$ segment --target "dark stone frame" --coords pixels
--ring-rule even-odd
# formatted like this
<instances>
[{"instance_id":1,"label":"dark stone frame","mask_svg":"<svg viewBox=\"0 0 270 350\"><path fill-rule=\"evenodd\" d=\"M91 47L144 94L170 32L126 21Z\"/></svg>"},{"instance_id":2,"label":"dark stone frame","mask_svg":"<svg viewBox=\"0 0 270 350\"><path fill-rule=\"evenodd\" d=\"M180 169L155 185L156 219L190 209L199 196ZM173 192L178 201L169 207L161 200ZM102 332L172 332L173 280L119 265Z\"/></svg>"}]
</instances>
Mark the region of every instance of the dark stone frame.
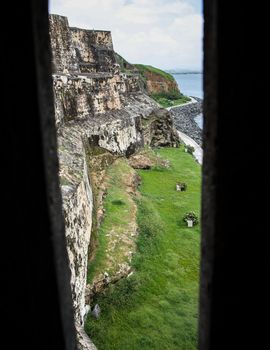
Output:
<instances>
[{"instance_id":1,"label":"dark stone frame","mask_svg":"<svg viewBox=\"0 0 270 350\"><path fill-rule=\"evenodd\" d=\"M263 82L266 78L262 74L259 67L264 67L264 51L266 36L265 20L261 6L250 2L233 2L218 0L204 0L204 119L203 142L204 154L203 169L202 204L202 228L199 339L199 350L258 349L270 346L267 328L267 320L269 313L269 288L261 284L269 274L269 259L266 252L266 232L267 228L266 191L260 191L258 185L268 184L266 166L268 142L267 129L264 124L267 106L254 96L263 98L267 90Z\"/></svg>"},{"instance_id":2,"label":"dark stone frame","mask_svg":"<svg viewBox=\"0 0 270 350\"><path fill-rule=\"evenodd\" d=\"M264 316L268 316L269 287L263 284L269 275L266 238L266 188L259 190L261 185L267 183L267 161L268 135L263 123L263 116L269 113L265 105L268 97L262 93L266 90L261 82L257 67L263 67L267 37L262 8L259 4L213 0L204 0L204 95L204 154L203 177L200 314L199 331L199 350L245 349L255 342L253 349L265 349L269 343L267 323ZM5 152L2 162L4 166L2 188L7 191L7 196L2 198L4 205L4 215L2 241L7 257L1 254L2 279L4 295L1 305L1 313L4 323L4 335L1 342L9 341L8 349L76 349L75 331L73 322L68 263L65 246L64 225L61 209L61 197L57 172L56 137L53 116L53 102L48 31L47 0L27 0L15 4L11 2L5 4L5 14L12 14L10 18L12 31L8 25L2 35L4 51L2 66L2 81L5 86L2 125L7 140L2 147ZM252 103L254 96L260 95L263 103ZM255 143L250 135L259 135ZM251 188L250 183L259 184Z\"/></svg>"}]
</instances>

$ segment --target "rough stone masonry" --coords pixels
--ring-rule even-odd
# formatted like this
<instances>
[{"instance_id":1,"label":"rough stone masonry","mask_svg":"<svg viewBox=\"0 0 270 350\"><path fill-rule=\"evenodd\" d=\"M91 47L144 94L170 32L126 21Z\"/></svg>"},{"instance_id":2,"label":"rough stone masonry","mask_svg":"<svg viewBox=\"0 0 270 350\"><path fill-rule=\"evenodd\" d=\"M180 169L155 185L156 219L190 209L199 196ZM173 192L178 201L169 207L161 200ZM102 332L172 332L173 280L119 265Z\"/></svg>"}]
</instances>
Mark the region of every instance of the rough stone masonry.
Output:
<instances>
[{"instance_id":1,"label":"rough stone masonry","mask_svg":"<svg viewBox=\"0 0 270 350\"><path fill-rule=\"evenodd\" d=\"M71 274L71 287L79 347L83 349L90 349L94 347L83 331L84 318L89 307L85 302L85 296L88 260L88 252L91 236L93 217L93 191L91 183L91 175L87 161L90 137L95 139L98 146L116 155L129 156L144 145L163 146L176 146L179 142L178 136L174 129L170 113L161 107L152 99L141 90L137 75L129 76L120 73L119 66L116 62L111 33L107 31L89 30L74 28L70 28L66 17L55 15L50 15L50 34L53 60L52 64L55 107L55 115L58 138L58 151L60 166L60 178L63 201L63 209L65 218L67 247Z\"/></svg>"}]
</instances>

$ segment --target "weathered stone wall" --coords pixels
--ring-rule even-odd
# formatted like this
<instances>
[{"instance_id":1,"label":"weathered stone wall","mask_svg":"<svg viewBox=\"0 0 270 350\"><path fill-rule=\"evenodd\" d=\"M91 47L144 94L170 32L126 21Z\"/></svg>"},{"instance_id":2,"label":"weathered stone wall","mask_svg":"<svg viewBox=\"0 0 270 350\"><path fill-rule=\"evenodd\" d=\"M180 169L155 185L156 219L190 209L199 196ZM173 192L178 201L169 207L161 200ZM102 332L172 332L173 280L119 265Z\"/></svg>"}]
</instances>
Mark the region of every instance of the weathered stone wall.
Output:
<instances>
[{"instance_id":1,"label":"weathered stone wall","mask_svg":"<svg viewBox=\"0 0 270 350\"><path fill-rule=\"evenodd\" d=\"M82 154L84 147L82 139L86 142L95 134L98 138L98 146L110 151L111 153L125 156L133 153L145 145L161 146L177 144L178 137L175 135L171 117L168 111L159 108L156 102L146 95L133 95L128 97L120 110L112 110L106 113L101 114L95 118L91 115L84 118L76 117L72 120L64 122L58 129L58 138L60 165L61 165L60 175L63 179L63 182L68 181L75 185L79 180L83 163Z\"/></svg>"},{"instance_id":2,"label":"weathered stone wall","mask_svg":"<svg viewBox=\"0 0 270 350\"><path fill-rule=\"evenodd\" d=\"M53 72L56 73L62 72L67 73L80 73L114 72L116 62L114 54L111 33L108 31L89 30L77 28L70 28L67 17L55 15L49 15L51 43L53 55Z\"/></svg>"},{"instance_id":3,"label":"weathered stone wall","mask_svg":"<svg viewBox=\"0 0 270 350\"><path fill-rule=\"evenodd\" d=\"M96 118L105 113L115 110L119 110L124 107L127 97L131 94L141 93L137 76L127 76L123 74L114 74L103 73L87 75L79 73L77 76L65 75L61 74L53 76L55 103L55 113L57 126L61 125L65 122L72 120L76 120L88 118ZM157 104L155 107L158 108Z\"/></svg>"},{"instance_id":4,"label":"weathered stone wall","mask_svg":"<svg viewBox=\"0 0 270 350\"><path fill-rule=\"evenodd\" d=\"M76 51L76 55L80 66L80 71L85 73L98 72L111 72L113 66L116 62L114 55L111 33L107 31L88 30L76 28L70 28L70 35L72 43Z\"/></svg>"},{"instance_id":5,"label":"weathered stone wall","mask_svg":"<svg viewBox=\"0 0 270 350\"><path fill-rule=\"evenodd\" d=\"M75 77L66 75L54 75L53 79L54 83L55 107L56 122L57 126L71 120L79 120L87 117L91 118L105 112L113 110L119 110L121 107L121 103L120 94L126 93L126 85L120 75L102 74L96 76L87 76L81 75Z\"/></svg>"},{"instance_id":6,"label":"weathered stone wall","mask_svg":"<svg viewBox=\"0 0 270 350\"><path fill-rule=\"evenodd\" d=\"M120 90L122 92L130 93L139 92L143 92L143 88L141 83L140 76L136 74L132 75L124 74L124 73L120 75L123 77L124 77L125 85L125 89L124 91Z\"/></svg>"},{"instance_id":7,"label":"weathered stone wall","mask_svg":"<svg viewBox=\"0 0 270 350\"><path fill-rule=\"evenodd\" d=\"M64 199L63 208L66 226L66 230L67 248L69 257L69 261L71 273L71 287L75 318L81 324L83 324L86 311L85 306L85 293L87 273L87 265L88 247L90 242L92 222L92 217L93 201L92 190L89 181L89 177L85 160L84 159L83 176L82 180L78 185L74 191L67 193ZM69 188L63 188L63 192ZM62 185L67 187L67 185Z\"/></svg>"},{"instance_id":8,"label":"weathered stone wall","mask_svg":"<svg viewBox=\"0 0 270 350\"><path fill-rule=\"evenodd\" d=\"M52 68L54 73L59 72L78 72L79 68L78 60L77 59L75 49L72 43L69 28L68 19L65 17L57 15L49 15L51 47L52 47L53 57Z\"/></svg>"},{"instance_id":9,"label":"weathered stone wall","mask_svg":"<svg viewBox=\"0 0 270 350\"><path fill-rule=\"evenodd\" d=\"M73 27L68 28L70 29L74 46L81 50L82 48L87 52L89 51L89 47L91 47L91 45L94 45L109 49L109 50L113 50L113 45L111 33L110 31L94 30L84 29ZM87 58L85 62L88 62Z\"/></svg>"}]
</instances>

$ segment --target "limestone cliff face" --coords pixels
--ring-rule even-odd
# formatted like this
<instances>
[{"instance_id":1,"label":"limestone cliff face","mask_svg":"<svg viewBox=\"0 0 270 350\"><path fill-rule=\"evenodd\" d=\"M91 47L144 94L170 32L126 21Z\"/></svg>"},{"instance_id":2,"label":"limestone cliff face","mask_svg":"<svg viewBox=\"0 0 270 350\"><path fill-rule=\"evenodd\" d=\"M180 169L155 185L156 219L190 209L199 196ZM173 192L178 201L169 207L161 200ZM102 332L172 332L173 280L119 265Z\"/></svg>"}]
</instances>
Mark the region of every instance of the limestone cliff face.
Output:
<instances>
[{"instance_id":1,"label":"limestone cliff face","mask_svg":"<svg viewBox=\"0 0 270 350\"><path fill-rule=\"evenodd\" d=\"M147 85L147 89L150 94L154 94L169 93L172 91L179 91L177 84L174 80L169 80L162 76L153 72L148 72L146 73Z\"/></svg>"},{"instance_id":2,"label":"limestone cliff face","mask_svg":"<svg viewBox=\"0 0 270 350\"><path fill-rule=\"evenodd\" d=\"M140 64L136 64L135 66L144 78L146 83L146 89L149 95L161 95L163 94L169 96L173 95L174 96L180 95L180 91L176 81L172 75L154 67Z\"/></svg>"},{"instance_id":3,"label":"limestone cliff face","mask_svg":"<svg viewBox=\"0 0 270 350\"><path fill-rule=\"evenodd\" d=\"M89 148L94 138L97 146L109 151L113 155L129 156L145 145L177 145L178 137L173 127L170 112L160 108L156 102L143 92L137 75L128 75L120 73L119 66L116 62L113 47L111 33L107 31L88 30L69 27L67 18L56 15L50 15L50 32L53 60L52 64L56 122L58 137L58 150L60 166L60 177L63 201L63 208L66 225L67 248L70 262L71 278L71 285L75 316L78 332L78 339L84 339L82 328L86 312L90 308L85 303L85 296L88 256L88 249L90 244L93 218L93 210L94 202L89 163ZM79 341L83 349L91 348L88 341Z\"/></svg>"}]
</instances>

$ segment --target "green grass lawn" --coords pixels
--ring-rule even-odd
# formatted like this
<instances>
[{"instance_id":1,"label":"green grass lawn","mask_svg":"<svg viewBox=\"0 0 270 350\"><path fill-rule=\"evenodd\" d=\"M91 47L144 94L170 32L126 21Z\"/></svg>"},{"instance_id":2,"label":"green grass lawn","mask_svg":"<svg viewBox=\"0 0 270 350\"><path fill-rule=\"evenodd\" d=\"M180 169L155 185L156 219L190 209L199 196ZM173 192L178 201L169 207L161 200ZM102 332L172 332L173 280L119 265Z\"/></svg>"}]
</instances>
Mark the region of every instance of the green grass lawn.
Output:
<instances>
[{"instance_id":1,"label":"green grass lawn","mask_svg":"<svg viewBox=\"0 0 270 350\"><path fill-rule=\"evenodd\" d=\"M138 209L137 218L140 232L137 244L137 252L132 260L136 271L131 277L122 280L110 288L106 294L99 297L96 301L101 307L101 319L95 320L89 315L86 324L86 331L100 350L136 350L142 349L193 350L197 349L198 296L199 276L200 225L188 229L182 219L184 214L188 211L192 210L199 214L200 210L201 174L201 168L195 161L191 155L181 149L164 148L157 151L159 155L171 161L171 168L167 169L159 168L139 171L142 178L142 183L140 187L141 198L137 199L138 203ZM187 192L176 192L175 187L176 182L187 182Z\"/></svg>"},{"instance_id":2,"label":"green grass lawn","mask_svg":"<svg viewBox=\"0 0 270 350\"><path fill-rule=\"evenodd\" d=\"M156 100L161 106L165 108L170 107L171 107L183 104L188 102L192 100L187 96L183 95L181 97L173 99L171 99L161 96L154 96L153 94L152 98Z\"/></svg>"}]
</instances>

